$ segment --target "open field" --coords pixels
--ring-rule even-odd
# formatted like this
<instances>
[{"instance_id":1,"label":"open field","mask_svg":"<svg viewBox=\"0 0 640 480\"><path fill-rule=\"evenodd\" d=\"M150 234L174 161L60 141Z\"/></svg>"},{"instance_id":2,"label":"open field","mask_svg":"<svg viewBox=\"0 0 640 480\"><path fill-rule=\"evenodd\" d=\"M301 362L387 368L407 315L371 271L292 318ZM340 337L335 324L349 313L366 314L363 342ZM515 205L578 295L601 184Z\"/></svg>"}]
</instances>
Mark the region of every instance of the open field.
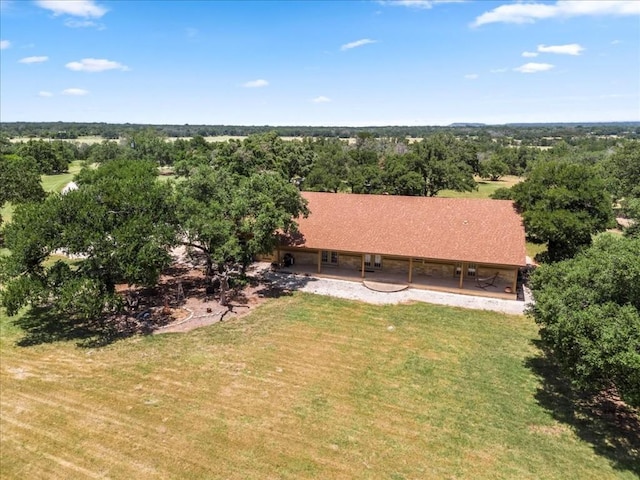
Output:
<instances>
[{"instance_id":1,"label":"open field","mask_svg":"<svg viewBox=\"0 0 640 480\"><path fill-rule=\"evenodd\" d=\"M76 143L80 144L84 143L90 145L98 143L101 143L106 139L101 136L83 136L76 139L54 139L72 143ZM38 137L14 137L9 140L13 143L27 142L30 140L51 140L47 139Z\"/></svg>"},{"instance_id":2,"label":"open field","mask_svg":"<svg viewBox=\"0 0 640 480\"><path fill-rule=\"evenodd\" d=\"M42 175L41 179L43 188L47 192L60 192L73 178L82 168L82 161L72 161L69 166L68 172L55 175Z\"/></svg>"},{"instance_id":3,"label":"open field","mask_svg":"<svg viewBox=\"0 0 640 480\"><path fill-rule=\"evenodd\" d=\"M524 317L417 304L383 307L310 295L296 294L271 300L246 317L183 334L135 337L98 349L82 349L69 341L18 347L22 332L0 314L0 372L1 416L0 470L5 478L221 478L230 479L311 478L354 479L365 478L584 479L637 478L637 456L607 447L598 430L590 437L574 425L556 419L567 417L566 401L546 389L544 362L532 341L537 337L535 324Z\"/></svg>"},{"instance_id":4,"label":"open field","mask_svg":"<svg viewBox=\"0 0 640 480\"><path fill-rule=\"evenodd\" d=\"M478 185L478 190L467 192L459 192L451 190L443 190L437 194L438 197L456 198L487 198L499 188L509 188L523 180L523 177L511 176L506 176L497 181L493 181L476 178Z\"/></svg>"},{"instance_id":5,"label":"open field","mask_svg":"<svg viewBox=\"0 0 640 480\"><path fill-rule=\"evenodd\" d=\"M41 180L43 188L46 192L60 192L73 178L82 168L81 161L75 161L70 164L68 172L55 175L42 175ZM0 210L0 214L4 223L9 223L13 217L14 206L7 202Z\"/></svg>"}]
</instances>

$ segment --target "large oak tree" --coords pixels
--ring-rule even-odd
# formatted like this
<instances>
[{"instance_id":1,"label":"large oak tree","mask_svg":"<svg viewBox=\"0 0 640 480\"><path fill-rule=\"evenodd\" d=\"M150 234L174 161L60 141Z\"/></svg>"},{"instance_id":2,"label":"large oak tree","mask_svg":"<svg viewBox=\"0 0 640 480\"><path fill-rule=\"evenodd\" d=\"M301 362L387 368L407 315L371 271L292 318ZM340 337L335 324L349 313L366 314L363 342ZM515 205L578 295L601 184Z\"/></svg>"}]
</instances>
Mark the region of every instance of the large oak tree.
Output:
<instances>
[{"instance_id":1,"label":"large oak tree","mask_svg":"<svg viewBox=\"0 0 640 480\"><path fill-rule=\"evenodd\" d=\"M603 231L613 224L613 215L611 197L606 191L604 182L597 174L594 168L586 165L557 161L547 161L536 164L525 181L515 185L511 189L510 195L522 212L527 236L534 242L547 243L549 260L556 261L568 258L574 255L583 247L591 244L592 235Z\"/></svg>"},{"instance_id":2,"label":"large oak tree","mask_svg":"<svg viewBox=\"0 0 640 480\"><path fill-rule=\"evenodd\" d=\"M25 204L16 209L13 220L6 228L6 243L11 255L3 259L2 272L5 288L2 294L2 304L11 316L27 304L37 307L50 307L56 312L78 322L96 321L119 300L114 294L116 282L149 286L155 285L163 268L170 263L169 249L175 238L174 208L168 203L172 197L171 186L157 181L157 168L152 162L115 160L95 170L85 169L78 176L79 189L63 195L53 193L42 202ZM51 265L44 262L57 251L78 258L74 266L60 260Z\"/></svg>"},{"instance_id":3,"label":"large oak tree","mask_svg":"<svg viewBox=\"0 0 640 480\"><path fill-rule=\"evenodd\" d=\"M258 254L271 252L275 246L277 231L288 232L296 230L295 218L307 213L305 202L296 187L276 172L261 170L245 176L227 168L204 165L199 167L184 181L178 184L177 193L178 216L181 240L186 246L200 251L206 259L206 273L209 278L218 278L221 284L221 303L225 305L229 276L233 272L242 273Z\"/></svg>"},{"instance_id":4,"label":"large oak tree","mask_svg":"<svg viewBox=\"0 0 640 480\"><path fill-rule=\"evenodd\" d=\"M619 237L609 234L603 234L597 238L593 245L572 259L541 266L532 274L531 283L536 302L531 305L529 312L541 327L541 336L569 376L581 387L589 389L601 389L613 385L618 389L623 398L637 407L640 403L640 239Z\"/></svg>"}]
</instances>

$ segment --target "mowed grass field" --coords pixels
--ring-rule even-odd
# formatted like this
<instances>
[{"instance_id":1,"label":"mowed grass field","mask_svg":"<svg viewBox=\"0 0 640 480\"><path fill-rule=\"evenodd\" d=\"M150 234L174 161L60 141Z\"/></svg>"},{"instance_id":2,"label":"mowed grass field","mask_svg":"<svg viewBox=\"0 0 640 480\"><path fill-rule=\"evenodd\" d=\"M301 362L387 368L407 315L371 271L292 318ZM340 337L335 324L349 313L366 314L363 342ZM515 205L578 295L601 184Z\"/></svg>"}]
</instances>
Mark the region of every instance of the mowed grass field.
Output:
<instances>
[{"instance_id":1,"label":"mowed grass field","mask_svg":"<svg viewBox=\"0 0 640 480\"><path fill-rule=\"evenodd\" d=\"M493 181L476 178L476 182L478 183L478 189L470 192L459 192L452 190L443 190L438 193L437 197L458 198L487 198L499 188L509 188L518 183L524 180L522 177L512 176L506 176L497 181Z\"/></svg>"},{"instance_id":2,"label":"mowed grass field","mask_svg":"<svg viewBox=\"0 0 640 480\"><path fill-rule=\"evenodd\" d=\"M42 175L41 180L43 188L47 192L60 192L68 183L72 181L74 176L82 170L82 161L72 161L70 164L67 172L54 175Z\"/></svg>"},{"instance_id":3,"label":"mowed grass field","mask_svg":"<svg viewBox=\"0 0 640 480\"><path fill-rule=\"evenodd\" d=\"M60 192L68 183L72 181L74 176L82 169L82 161L72 161L69 166L68 172L54 175L41 175L41 181L43 188L46 192ZM8 223L12 220L14 209L15 207L10 203L6 203L0 210L0 214L4 223Z\"/></svg>"},{"instance_id":4,"label":"mowed grass field","mask_svg":"<svg viewBox=\"0 0 640 480\"><path fill-rule=\"evenodd\" d=\"M23 334L7 317L0 317L0 395L0 471L5 479L83 478L358 479L587 479L636 478L628 468L615 469L606 457L595 455L593 447L538 403L542 381L528 366L540 353L532 342L537 336L535 324L525 317L418 304L393 306L379 306L298 293L269 301L248 316L186 333L132 338L98 349L83 349L68 341L24 347L16 346Z\"/></svg>"}]
</instances>

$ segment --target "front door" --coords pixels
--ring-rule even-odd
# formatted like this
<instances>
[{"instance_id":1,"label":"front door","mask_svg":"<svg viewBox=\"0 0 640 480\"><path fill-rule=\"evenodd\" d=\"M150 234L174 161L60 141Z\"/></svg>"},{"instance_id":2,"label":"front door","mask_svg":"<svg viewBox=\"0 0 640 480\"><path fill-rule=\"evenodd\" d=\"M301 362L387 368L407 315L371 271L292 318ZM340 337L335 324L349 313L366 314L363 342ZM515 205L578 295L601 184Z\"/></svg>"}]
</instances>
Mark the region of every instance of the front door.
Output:
<instances>
[{"instance_id":1,"label":"front door","mask_svg":"<svg viewBox=\"0 0 640 480\"><path fill-rule=\"evenodd\" d=\"M381 255L369 254L364 254L364 265L366 269L373 269L380 270L382 267L382 259Z\"/></svg>"}]
</instances>

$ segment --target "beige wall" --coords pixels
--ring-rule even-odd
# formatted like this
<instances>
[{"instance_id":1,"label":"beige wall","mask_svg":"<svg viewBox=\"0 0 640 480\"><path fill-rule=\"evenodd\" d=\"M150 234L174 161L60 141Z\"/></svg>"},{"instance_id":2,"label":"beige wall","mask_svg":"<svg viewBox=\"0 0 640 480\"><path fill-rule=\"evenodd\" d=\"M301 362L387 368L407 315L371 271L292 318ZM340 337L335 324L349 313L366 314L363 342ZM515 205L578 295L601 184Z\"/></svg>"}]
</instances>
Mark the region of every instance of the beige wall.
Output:
<instances>
[{"instance_id":1,"label":"beige wall","mask_svg":"<svg viewBox=\"0 0 640 480\"><path fill-rule=\"evenodd\" d=\"M408 273L409 269L409 261L404 259L387 258L383 256L382 261L382 272L399 273Z\"/></svg>"},{"instance_id":2,"label":"beige wall","mask_svg":"<svg viewBox=\"0 0 640 480\"><path fill-rule=\"evenodd\" d=\"M420 275L436 277L454 277L455 264L448 264L431 262L420 260L413 260L413 276Z\"/></svg>"},{"instance_id":3,"label":"beige wall","mask_svg":"<svg viewBox=\"0 0 640 480\"><path fill-rule=\"evenodd\" d=\"M509 269L505 267L497 268L499 267L481 266L478 266L477 275L478 277L483 278L489 277L494 275L497 273L499 274L499 278L508 282L512 282L516 280L517 276L517 269Z\"/></svg>"},{"instance_id":4,"label":"beige wall","mask_svg":"<svg viewBox=\"0 0 640 480\"><path fill-rule=\"evenodd\" d=\"M281 250L281 259L285 253L290 253L293 255L295 264L306 265L317 265L318 257L317 252L296 251L286 252Z\"/></svg>"},{"instance_id":5,"label":"beige wall","mask_svg":"<svg viewBox=\"0 0 640 480\"><path fill-rule=\"evenodd\" d=\"M357 270L361 270L362 266L362 255L344 254L339 254L339 267Z\"/></svg>"}]
</instances>

